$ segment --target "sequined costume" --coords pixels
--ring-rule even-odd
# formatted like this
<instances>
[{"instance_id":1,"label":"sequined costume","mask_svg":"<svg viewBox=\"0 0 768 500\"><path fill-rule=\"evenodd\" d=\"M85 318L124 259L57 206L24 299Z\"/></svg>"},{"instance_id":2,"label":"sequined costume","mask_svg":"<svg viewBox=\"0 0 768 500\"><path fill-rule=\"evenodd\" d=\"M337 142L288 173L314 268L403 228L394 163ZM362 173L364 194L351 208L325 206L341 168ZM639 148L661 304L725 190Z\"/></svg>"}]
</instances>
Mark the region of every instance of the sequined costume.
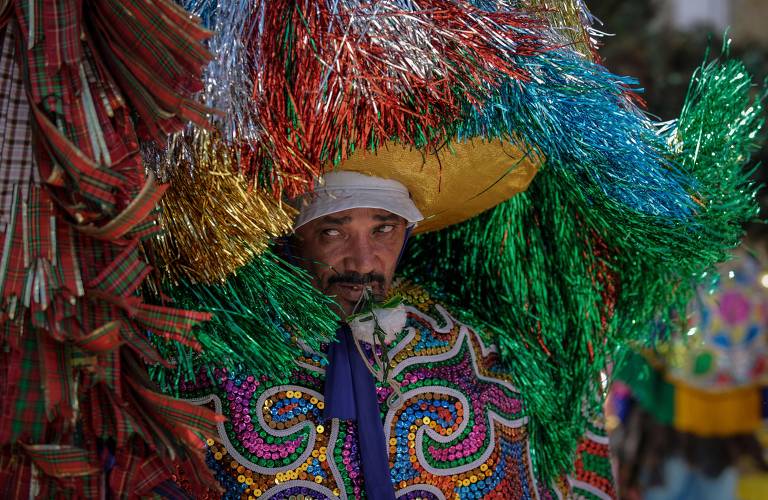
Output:
<instances>
[{"instance_id":1,"label":"sequined costume","mask_svg":"<svg viewBox=\"0 0 768 500\"><path fill-rule=\"evenodd\" d=\"M390 400L393 389L377 382L377 395L389 453L391 477L398 498L563 498L571 485L586 498L612 498L613 488L607 457L607 439L590 432L581 444L574 478L563 478L554 485L540 485L534 476L528 440L528 414L511 378L500 370L498 353L472 328L456 320L443 306L434 303L421 289L411 288L408 295L419 297L422 301L404 307L405 325L389 348L391 373L400 386L400 395ZM268 377L256 378L245 373L215 372L215 382L189 389L188 395L199 404L210 404L230 419L219 427L219 436L209 440L208 464L227 493L224 498L287 498L304 494L304 498L360 498L366 495L360 463L356 424L338 419L324 421L322 415L326 359L318 352L306 351L298 359L291 385L274 384ZM366 354L372 359L371 344L362 343Z\"/></svg>"}]
</instances>

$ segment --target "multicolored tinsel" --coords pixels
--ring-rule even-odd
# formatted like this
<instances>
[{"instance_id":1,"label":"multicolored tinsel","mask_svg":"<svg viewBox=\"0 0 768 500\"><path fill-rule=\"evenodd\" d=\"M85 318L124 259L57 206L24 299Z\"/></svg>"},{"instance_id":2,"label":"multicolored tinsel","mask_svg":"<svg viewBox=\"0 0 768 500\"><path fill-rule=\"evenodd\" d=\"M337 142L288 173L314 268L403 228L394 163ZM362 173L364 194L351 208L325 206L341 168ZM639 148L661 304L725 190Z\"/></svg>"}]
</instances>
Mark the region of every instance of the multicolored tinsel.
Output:
<instances>
[{"instance_id":1,"label":"multicolored tinsel","mask_svg":"<svg viewBox=\"0 0 768 500\"><path fill-rule=\"evenodd\" d=\"M571 171L550 162L526 192L473 220L435 234L420 237L413 241L407 275L446 289L460 303L478 303L477 315L494 331L517 386L526 388L523 393L532 416L534 457L542 475L551 477L571 467L573 450L584 427L584 414L602 399L602 371L619 344L629 339L650 339L655 320L671 321L671 310L683 311L704 271L717 262L727 258L727 251L739 241L742 223L756 217L755 190L744 167L762 122L764 92L754 100L750 96L752 83L742 64L723 55L723 59L704 64L694 76L681 119L663 131L661 138L671 145L669 152L683 175L692 177L696 190L690 193L699 206L684 220L619 206L608 196L580 190Z\"/></svg>"},{"instance_id":2,"label":"multicolored tinsel","mask_svg":"<svg viewBox=\"0 0 768 500\"><path fill-rule=\"evenodd\" d=\"M669 174L678 168L664 158L666 147L651 121L631 102L634 80L618 77L574 52L545 20L519 10L518 2L448 2L435 0L424 5L388 0L371 5L354 2L258 2L254 5L236 4L225 15L223 6L204 2L192 2L218 23L225 18L231 22L221 42L223 61L210 75L213 80L246 82L252 79L255 91L247 104L240 94L221 97L221 86L211 85L212 102L226 102L232 112L227 130L246 130L244 144L233 140L232 147L241 147L239 166L246 176L261 187L292 196L308 189L314 176L361 149L374 149L390 139L427 150L449 142L477 137L521 142L534 146L558 168L569 170L575 187L584 191L581 196L601 196L640 211L686 219L696 203L686 193L692 189L686 176ZM568 1L567 29L586 30L588 15L581 5ZM238 64L253 74L235 76Z\"/></svg>"},{"instance_id":3,"label":"multicolored tinsel","mask_svg":"<svg viewBox=\"0 0 768 500\"><path fill-rule=\"evenodd\" d=\"M204 75L205 87L203 94L206 104L223 112L214 119L222 134L222 138L228 145L237 144L241 147L250 144L256 148L261 139L261 133L252 99L254 84L253 78L258 68L258 61L249 57L245 42L248 38L247 34L255 28L250 21L257 15L259 3L248 0L231 0L224 2L217 0L184 0L179 2L190 12L199 16L203 21L204 25L214 33L208 42L208 49L217 56L207 67Z\"/></svg>"},{"instance_id":4,"label":"multicolored tinsel","mask_svg":"<svg viewBox=\"0 0 768 500\"><path fill-rule=\"evenodd\" d=\"M479 103L492 93L498 78L526 79L526 71L507 57L507 53L534 54L547 49L543 34L536 34L545 24L513 8L510 1L498 12L485 12L463 0L457 3L433 0L417 7L410 2L387 1L370 4L355 2L313 2L263 1L252 4L215 5L219 9L211 14L212 2L188 2L193 11L207 12L217 26L226 18L230 23L221 42L224 60L210 75L223 81L254 81L252 99L243 104L238 96L228 100L231 110L248 110L236 115L234 130L245 124L256 124L258 131L251 135L249 125L242 154L242 171L257 184L291 196L306 191L326 163L340 162L356 149L371 148L394 137L407 144L435 146L445 140L446 130L464 102ZM235 75L236 66L253 72L249 75ZM240 43L245 45L248 61L241 65L243 54Z\"/></svg>"},{"instance_id":5,"label":"multicolored tinsel","mask_svg":"<svg viewBox=\"0 0 768 500\"><path fill-rule=\"evenodd\" d=\"M204 471L197 432L211 433L218 419L213 412L155 393L140 360L168 364L148 342L147 334L194 348L200 346L190 328L210 315L206 313L146 304L137 292L152 268L141 257L140 244L158 232L156 205L166 188L145 173L138 147L139 137L162 142L189 121L205 126L207 109L191 97L202 88L199 76L210 55L201 43L210 34L171 1L18 1L4 2L0 28L0 126L3 130L0 159L0 237L4 243L0 265L0 378L0 490L5 496L94 497L149 494L171 476L175 466Z\"/></svg>"},{"instance_id":6,"label":"multicolored tinsel","mask_svg":"<svg viewBox=\"0 0 768 500\"><path fill-rule=\"evenodd\" d=\"M205 100L227 111L218 121L222 132L222 154L255 185L255 198L263 198L261 190L292 196L309 189L314 176L361 149L374 149L389 139L429 150L447 142L483 138L531 144L549 160L550 169L562 169L580 198L594 198L620 212L626 208L684 221L694 209L690 180L665 158L666 145L652 122L632 103L633 80L615 76L572 50L572 40L586 40L591 19L584 5L578 0L543 1L522 2L450 2L435 0L419 6L398 0L387 0L368 5L354 1L322 2L188 0L185 5L219 30L210 43L218 58L207 70ZM167 257L198 279L215 269L218 277L231 273L248 258L250 250L234 250L210 228L227 226L230 212L237 211L241 204L222 195L221 209L176 227L167 240L196 241L208 249L206 258L171 251ZM199 172L207 167L208 153L174 151L167 157L168 164L188 163ZM187 190L185 206L206 207L208 193L201 188L198 201L193 190ZM251 236L249 245L260 249L264 244Z\"/></svg>"}]
</instances>

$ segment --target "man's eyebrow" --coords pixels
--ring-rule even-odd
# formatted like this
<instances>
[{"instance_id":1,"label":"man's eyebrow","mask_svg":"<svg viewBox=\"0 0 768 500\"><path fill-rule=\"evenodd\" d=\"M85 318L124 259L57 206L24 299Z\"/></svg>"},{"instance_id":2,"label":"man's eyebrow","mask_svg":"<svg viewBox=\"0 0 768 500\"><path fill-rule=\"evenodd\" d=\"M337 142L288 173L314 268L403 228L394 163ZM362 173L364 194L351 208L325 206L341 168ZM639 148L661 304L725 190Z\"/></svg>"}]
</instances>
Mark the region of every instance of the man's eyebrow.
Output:
<instances>
[{"instance_id":1,"label":"man's eyebrow","mask_svg":"<svg viewBox=\"0 0 768 500\"><path fill-rule=\"evenodd\" d=\"M335 225L342 225L347 224L352 221L352 216L335 217L331 215L325 215L321 220L323 223Z\"/></svg>"},{"instance_id":2,"label":"man's eyebrow","mask_svg":"<svg viewBox=\"0 0 768 500\"><path fill-rule=\"evenodd\" d=\"M404 219L402 217L394 213L389 213L385 215L377 214L372 215L372 218L377 221L384 222L396 222Z\"/></svg>"}]
</instances>

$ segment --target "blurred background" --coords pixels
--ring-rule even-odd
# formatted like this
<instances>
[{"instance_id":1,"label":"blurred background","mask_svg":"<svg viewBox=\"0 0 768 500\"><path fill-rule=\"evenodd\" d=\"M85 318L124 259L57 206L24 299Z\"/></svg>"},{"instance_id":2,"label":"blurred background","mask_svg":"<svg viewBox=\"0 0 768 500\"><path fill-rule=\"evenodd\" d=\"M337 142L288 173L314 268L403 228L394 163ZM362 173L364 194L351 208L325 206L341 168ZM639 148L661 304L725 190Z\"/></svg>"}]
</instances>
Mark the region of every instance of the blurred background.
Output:
<instances>
[{"instance_id":1,"label":"blurred background","mask_svg":"<svg viewBox=\"0 0 768 500\"><path fill-rule=\"evenodd\" d=\"M602 37L600 51L604 64L615 73L637 77L645 91L644 95L650 111L664 121L679 115L690 77L695 69L702 61L708 47L713 56L719 55L725 32L732 41L732 54L744 61L756 82L763 82L768 76L768 0L587 0L588 8L598 20L594 27L618 35ZM757 142L763 146L754 157L755 164L761 164L755 178L764 184L768 179L766 132ZM749 227L751 235L768 237L768 226L760 224ZM768 214L768 192L765 188L760 193L764 219Z\"/></svg>"},{"instance_id":2,"label":"blurred background","mask_svg":"<svg viewBox=\"0 0 768 500\"><path fill-rule=\"evenodd\" d=\"M621 498L652 500L768 500L768 312L768 224L751 223L743 246L734 252L734 260L719 267L720 283L713 289L700 290L700 298L692 303L679 331L656 350L631 352L624 363L615 367L615 380L607 406L608 426L611 431ZM602 62L615 73L638 78L648 110L660 120L670 120L679 115L691 76L710 48L710 58L720 55L724 33L731 41L731 55L743 60L757 84L768 77L768 0L587 0L587 6L596 18L595 29L618 35L600 39ZM756 141L757 151L753 157L756 182L768 184L768 150L765 131ZM760 190L761 218L768 218L768 189Z\"/></svg>"}]
</instances>

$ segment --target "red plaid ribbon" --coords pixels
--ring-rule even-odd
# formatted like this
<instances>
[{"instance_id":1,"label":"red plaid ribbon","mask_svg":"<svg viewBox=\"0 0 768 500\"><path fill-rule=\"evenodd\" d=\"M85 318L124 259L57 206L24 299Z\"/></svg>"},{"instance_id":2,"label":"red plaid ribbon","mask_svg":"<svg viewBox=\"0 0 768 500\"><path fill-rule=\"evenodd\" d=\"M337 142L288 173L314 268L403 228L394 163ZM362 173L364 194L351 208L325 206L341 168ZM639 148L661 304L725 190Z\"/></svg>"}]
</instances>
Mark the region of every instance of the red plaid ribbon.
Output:
<instances>
[{"instance_id":1,"label":"red plaid ribbon","mask_svg":"<svg viewBox=\"0 0 768 500\"><path fill-rule=\"evenodd\" d=\"M52 445L23 445L26 452L30 457L38 468L48 475L59 478L92 475L99 471L98 467L90 463L89 459L90 453L86 450L72 446L50 444Z\"/></svg>"},{"instance_id":2,"label":"red plaid ribbon","mask_svg":"<svg viewBox=\"0 0 768 500\"><path fill-rule=\"evenodd\" d=\"M191 326L209 315L143 304L137 291L150 269L138 251L137 241L158 231L155 206L166 188L145 177L132 116L138 113L140 128L153 130L160 141L191 119L202 124L208 111L190 98L201 86L198 76L209 55L199 42L208 35L169 0L142 1L92 0L12 0L0 26L0 160L0 343L0 489L11 497L28 496L33 480L43 497L90 497L104 495L96 445L101 438L116 438L124 467L116 467L112 494L119 496L147 492L169 478L172 470L170 447L179 455L194 456L198 451L189 434L196 424L208 431L215 421L210 415L185 413L173 400L137 398L137 389L126 385L126 378L146 378L146 374L123 366L135 350L152 362L167 363L147 341L147 331L196 346ZM6 486L8 460L17 465ZM79 418L76 434L71 418ZM55 435L56 445L45 442ZM25 442L24 452L14 445Z\"/></svg>"}]
</instances>

